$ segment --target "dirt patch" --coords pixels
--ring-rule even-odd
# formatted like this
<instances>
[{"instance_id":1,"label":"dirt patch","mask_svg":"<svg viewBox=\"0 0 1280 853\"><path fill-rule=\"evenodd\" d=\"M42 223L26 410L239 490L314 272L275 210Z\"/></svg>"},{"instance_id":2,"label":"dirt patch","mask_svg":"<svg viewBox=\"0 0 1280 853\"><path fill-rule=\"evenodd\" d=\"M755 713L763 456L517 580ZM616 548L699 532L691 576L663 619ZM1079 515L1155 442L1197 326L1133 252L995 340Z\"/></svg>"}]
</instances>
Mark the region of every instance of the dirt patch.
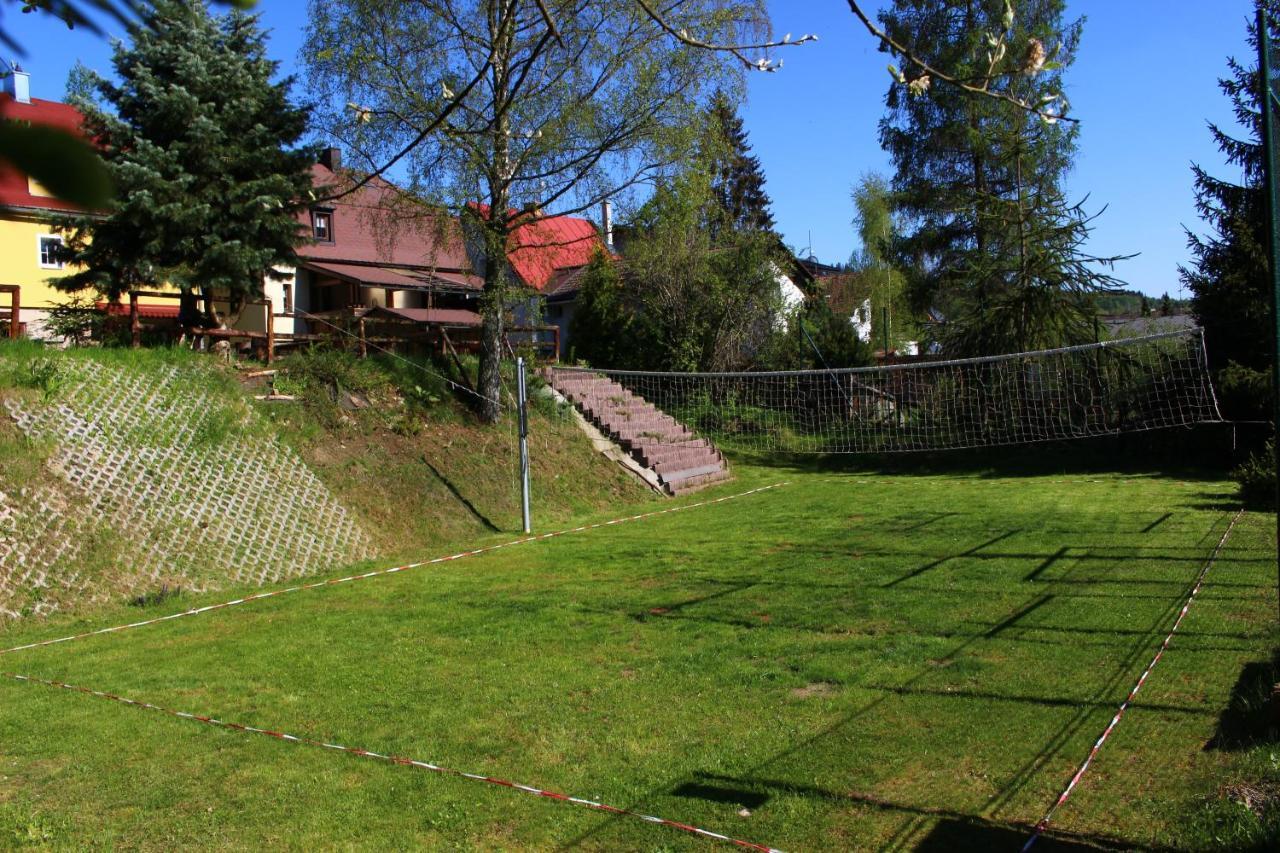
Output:
<instances>
[{"instance_id":1,"label":"dirt patch","mask_svg":"<svg viewBox=\"0 0 1280 853\"><path fill-rule=\"evenodd\" d=\"M791 695L796 698L806 699L817 697L826 697L834 695L839 689L838 685L829 682L821 681L816 682L812 682L801 688L795 688L791 691Z\"/></svg>"},{"instance_id":2,"label":"dirt patch","mask_svg":"<svg viewBox=\"0 0 1280 853\"><path fill-rule=\"evenodd\" d=\"M1253 783L1238 782L1225 785L1220 789L1220 795L1224 798L1244 806L1260 819L1266 815L1275 811L1280 804L1280 781L1261 781Z\"/></svg>"}]
</instances>

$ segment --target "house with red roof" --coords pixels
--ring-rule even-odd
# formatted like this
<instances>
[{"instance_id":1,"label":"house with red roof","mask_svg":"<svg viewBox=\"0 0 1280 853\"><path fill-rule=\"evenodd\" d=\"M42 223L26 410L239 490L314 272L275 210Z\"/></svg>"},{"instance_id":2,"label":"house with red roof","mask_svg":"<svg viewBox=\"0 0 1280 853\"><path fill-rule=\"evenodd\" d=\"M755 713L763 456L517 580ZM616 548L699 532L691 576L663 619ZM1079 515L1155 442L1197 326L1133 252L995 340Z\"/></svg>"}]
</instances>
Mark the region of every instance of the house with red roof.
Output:
<instances>
[{"instance_id":1,"label":"house with red roof","mask_svg":"<svg viewBox=\"0 0 1280 853\"><path fill-rule=\"evenodd\" d=\"M602 227L584 218L571 216L553 216L541 218L519 227L513 232L508 257L513 271L520 281L537 293L541 303L541 321L558 327L559 357L564 357L570 346L569 327L582 273L597 251L604 251L616 257L611 248L611 228L609 207L607 202L603 205Z\"/></svg>"},{"instance_id":2,"label":"house with red roof","mask_svg":"<svg viewBox=\"0 0 1280 853\"><path fill-rule=\"evenodd\" d=\"M339 149L329 148L313 168L315 201L299 217L307 239L297 252L299 263L287 278L267 284L266 294L276 314L276 334L323 332L327 324L355 316L397 319L430 326L473 328L480 325L479 297L483 289L483 261L477 240L469 239L458 217L447 216L380 177L370 178L342 167ZM604 243L596 226L588 220L567 215L533 218L511 232L507 262L514 279L527 288L530 299L513 299L513 321L522 326L541 313L531 306L564 283L567 277L580 271Z\"/></svg>"},{"instance_id":3,"label":"house with red roof","mask_svg":"<svg viewBox=\"0 0 1280 853\"><path fill-rule=\"evenodd\" d=\"M48 282L70 272L57 257L57 248L64 241L55 228L59 221L79 212L74 206L55 198L36 181L5 163L0 161L0 284L17 285L20 289L19 320L29 334L38 334L50 308L67 300L67 295L58 291ZM29 75L15 67L4 80L4 90L0 94L0 120L53 127L77 133L82 125L82 114L68 104L31 97ZM7 301L0 310L8 310Z\"/></svg>"},{"instance_id":4,"label":"house with red roof","mask_svg":"<svg viewBox=\"0 0 1280 853\"><path fill-rule=\"evenodd\" d=\"M280 278L266 281L263 303L247 306L234 321L234 328L255 333L271 329L280 336L333 331L330 326L375 310L379 318L438 327L477 328L480 324L478 307L484 281L475 271L483 266L457 218L445 215L384 179L342 167L339 149L329 148L313 167L313 202L298 214L302 236L296 268L279 270ZM81 211L54 197L30 177L0 164L0 283L21 286L21 321L36 334L49 309L68 300L47 281L68 273L55 254L63 239L54 228L61 219ZM582 268L602 241L594 225L585 219L561 216L533 220L514 231L508 262L515 277L538 299L559 285L568 272ZM17 70L6 79L0 98L0 119L43 124L78 132L84 117L71 105L30 97L28 75ZM142 319L175 319L179 309L176 299L141 298L139 308ZM537 313L516 307L518 322ZM125 314L129 306L102 306Z\"/></svg>"},{"instance_id":5,"label":"house with red roof","mask_svg":"<svg viewBox=\"0 0 1280 853\"><path fill-rule=\"evenodd\" d=\"M57 249L65 240L58 228L86 212L70 203L56 198L33 178L0 160L0 285L17 285L20 298L19 320L25 335L36 338L47 337L46 321L50 310L69 301L69 295L56 289L52 282L74 271L58 257ZM82 133L84 115L70 104L31 97L30 76L16 66L9 70L0 93L0 120L50 127L73 133ZM139 314L144 319L176 321L179 307L172 299L144 297L139 301ZM128 306L98 303L98 309L117 314L128 314ZM7 313L9 302L0 302L0 313Z\"/></svg>"}]
</instances>

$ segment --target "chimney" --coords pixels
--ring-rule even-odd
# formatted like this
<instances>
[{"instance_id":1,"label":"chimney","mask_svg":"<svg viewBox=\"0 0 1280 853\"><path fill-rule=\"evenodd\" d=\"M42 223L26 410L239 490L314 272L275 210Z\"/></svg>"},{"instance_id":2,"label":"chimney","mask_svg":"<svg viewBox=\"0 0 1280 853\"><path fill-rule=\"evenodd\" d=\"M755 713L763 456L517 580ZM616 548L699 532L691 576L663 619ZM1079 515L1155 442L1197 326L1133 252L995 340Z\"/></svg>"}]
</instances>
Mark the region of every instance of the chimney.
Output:
<instances>
[{"instance_id":1,"label":"chimney","mask_svg":"<svg viewBox=\"0 0 1280 853\"><path fill-rule=\"evenodd\" d=\"M328 147L322 151L319 158L319 162L330 170L336 172L341 166L341 152L339 148L333 147Z\"/></svg>"},{"instance_id":2,"label":"chimney","mask_svg":"<svg viewBox=\"0 0 1280 853\"><path fill-rule=\"evenodd\" d=\"M609 251L614 251L614 245L611 202L607 199L602 202L602 221L601 226L606 246Z\"/></svg>"},{"instance_id":3,"label":"chimney","mask_svg":"<svg viewBox=\"0 0 1280 853\"><path fill-rule=\"evenodd\" d=\"M30 93L29 74L22 70L20 66L15 63L4 76L4 91L10 95L17 103L30 104Z\"/></svg>"}]
</instances>

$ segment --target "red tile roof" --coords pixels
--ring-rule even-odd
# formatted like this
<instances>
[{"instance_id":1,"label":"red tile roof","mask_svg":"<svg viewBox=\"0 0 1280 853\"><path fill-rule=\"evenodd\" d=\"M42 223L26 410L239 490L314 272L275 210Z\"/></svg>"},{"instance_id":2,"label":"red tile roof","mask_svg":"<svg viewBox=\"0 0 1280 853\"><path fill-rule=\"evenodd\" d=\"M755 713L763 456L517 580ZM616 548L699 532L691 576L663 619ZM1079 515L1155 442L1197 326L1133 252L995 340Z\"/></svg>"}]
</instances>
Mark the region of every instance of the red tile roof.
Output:
<instances>
[{"instance_id":1,"label":"red tile roof","mask_svg":"<svg viewBox=\"0 0 1280 853\"><path fill-rule=\"evenodd\" d=\"M511 234L508 256L513 269L526 284L540 291L546 289L557 270L582 266L589 262L597 247L603 248L603 243L594 224L584 219L566 216L555 216L537 220L520 226Z\"/></svg>"},{"instance_id":2,"label":"red tile roof","mask_svg":"<svg viewBox=\"0 0 1280 853\"><path fill-rule=\"evenodd\" d=\"M30 103L19 103L6 93L0 93L0 120L24 122L79 132L83 122L83 116L76 108L64 103L33 98ZM53 211L77 211L75 206L55 198L31 194L28 176L12 168L0 164L0 206Z\"/></svg>"},{"instance_id":3,"label":"red tile roof","mask_svg":"<svg viewBox=\"0 0 1280 853\"><path fill-rule=\"evenodd\" d=\"M605 248L594 222L581 218L570 216L546 216L519 225L509 234L508 259L517 276L527 285L546 294L557 285L556 272L586 265L597 248ZM488 205L472 203L482 216L488 216Z\"/></svg>"}]
</instances>

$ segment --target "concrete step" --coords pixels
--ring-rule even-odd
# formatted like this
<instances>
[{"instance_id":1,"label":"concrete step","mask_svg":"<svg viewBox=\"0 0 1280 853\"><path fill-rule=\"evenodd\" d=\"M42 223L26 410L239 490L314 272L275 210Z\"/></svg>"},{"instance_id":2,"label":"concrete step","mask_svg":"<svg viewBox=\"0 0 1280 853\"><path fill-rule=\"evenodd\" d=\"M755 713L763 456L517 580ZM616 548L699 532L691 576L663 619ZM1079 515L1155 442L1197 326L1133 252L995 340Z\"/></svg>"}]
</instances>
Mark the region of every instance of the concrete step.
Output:
<instances>
[{"instance_id":1,"label":"concrete step","mask_svg":"<svg viewBox=\"0 0 1280 853\"><path fill-rule=\"evenodd\" d=\"M699 475L692 475L688 477L663 483L664 488L669 494L676 495L685 494L732 478L729 471L724 468Z\"/></svg>"},{"instance_id":2,"label":"concrete step","mask_svg":"<svg viewBox=\"0 0 1280 853\"><path fill-rule=\"evenodd\" d=\"M663 443L688 440L694 438L693 434L683 427L678 425L635 425L613 421L609 424L613 433L620 439L650 439L655 442Z\"/></svg>"},{"instance_id":3,"label":"concrete step","mask_svg":"<svg viewBox=\"0 0 1280 853\"><path fill-rule=\"evenodd\" d=\"M648 466L662 475L686 469L710 465L723 466L723 460L717 451L705 449L684 450L661 454L656 457L649 457L651 461Z\"/></svg>"},{"instance_id":4,"label":"concrete step","mask_svg":"<svg viewBox=\"0 0 1280 853\"><path fill-rule=\"evenodd\" d=\"M653 471L669 495L681 494L728 479L730 475L722 455L712 444L648 401L601 375L550 369L543 370L543 378L569 400L612 441L620 446L641 465Z\"/></svg>"},{"instance_id":5,"label":"concrete step","mask_svg":"<svg viewBox=\"0 0 1280 853\"><path fill-rule=\"evenodd\" d=\"M707 449L713 446L704 439L690 437L684 440L668 441L658 441L647 438L627 439L616 440L633 456L648 466L647 460L653 460L662 454L681 449L698 448Z\"/></svg>"}]
</instances>

